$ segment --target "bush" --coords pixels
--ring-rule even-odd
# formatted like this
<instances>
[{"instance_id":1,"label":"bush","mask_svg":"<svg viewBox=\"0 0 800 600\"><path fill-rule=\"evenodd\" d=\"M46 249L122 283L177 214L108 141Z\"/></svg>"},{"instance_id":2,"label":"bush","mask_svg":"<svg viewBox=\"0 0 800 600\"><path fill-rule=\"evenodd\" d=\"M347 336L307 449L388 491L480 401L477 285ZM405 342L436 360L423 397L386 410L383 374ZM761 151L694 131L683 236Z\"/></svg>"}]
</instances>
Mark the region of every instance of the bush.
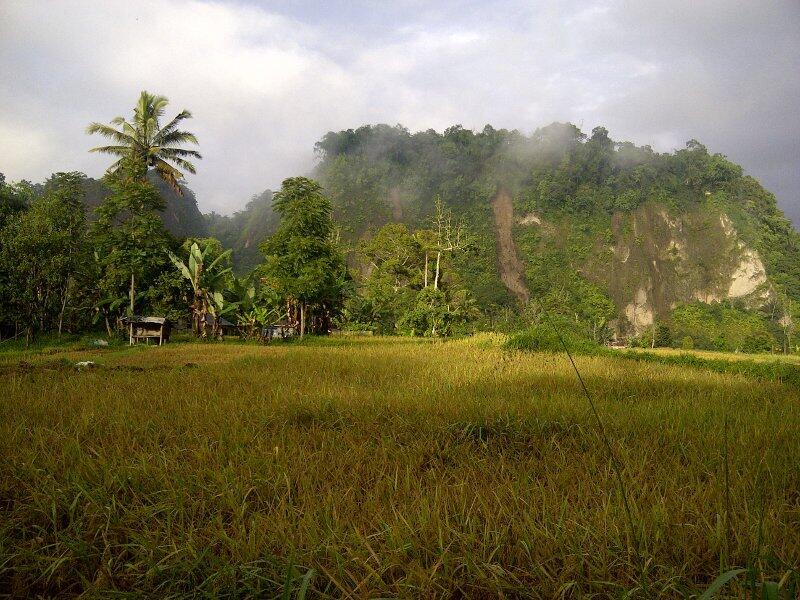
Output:
<instances>
[{"instance_id":1,"label":"bush","mask_svg":"<svg viewBox=\"0 0 800 600\"><path fill-rule=\"evenodd\" d=\"M742 345L742 351L748 353L753 353L770 352L773 347L773 338L765 332L757 332L747 336Z\"/></svg>"},{"instance_id":2,"label":"bush","mask_svg":"<svg viewBox=\"0 0 800 600\"><path fill-rule=\"evenodd\" d=\"M509 338L505 345L506 349L536 352L562 352L564 349L558 334L554 328L548 324L542 323L529 329L516 333ZM596 354L601 350L601 346L589 338L568 329L560 328L560 333L570 352L578 354Z\"/></svg>"},{"instance_id":3,"label":"bush","mask_svg":"<svg viewBox=\"0 0 800 600\"><path fill-rule=\"evenodd\" d=\"M769 350L777 343L771 333L769 320L759 313L749 310L730 302L707 304L696 302L678 307L672 313L671 331L674 343L684 349L694 348L707 350L760 352ZM692 346L687 348L681 344L687 337L692 339Z\"/></svg>"},{"instance_id":4,"label":"bush","mask_svg":"<svg viewBox=\"0 0 800 600\"><path fill-rule=\"evenodd\" d=\"M685 350L690 350L694 348L694 342L692 337L690 336L684 336L681 340L681 348Z\"/></svg>"},{"instance_id":5,"label":"bush","mask_svg":"<svg viewBox=\"0 0 800 600\"><path fill-rule=\"evenodd\" d=\"M672 338L669 326L663 323L660 323L656 325L654 333L654 347L670 347L672 344Z\"/></svg>"}]
</instances>

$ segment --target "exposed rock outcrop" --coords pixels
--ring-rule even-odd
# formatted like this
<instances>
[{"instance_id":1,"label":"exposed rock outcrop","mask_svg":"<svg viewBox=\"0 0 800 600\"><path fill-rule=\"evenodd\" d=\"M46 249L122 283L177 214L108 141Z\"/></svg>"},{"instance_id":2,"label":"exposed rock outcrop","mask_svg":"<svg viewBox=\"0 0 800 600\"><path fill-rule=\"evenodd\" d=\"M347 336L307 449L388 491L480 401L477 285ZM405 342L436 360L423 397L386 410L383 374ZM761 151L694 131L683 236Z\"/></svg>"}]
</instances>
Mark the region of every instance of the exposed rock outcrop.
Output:
<instances>
[{"instance_id":1,"label":"exposed rock outcrop","mask_svg":"<svg viewBox=\"0 0 800 600\"><path fill-rule=\"evenodd\" d=\"M743 299L752 306L762 305L770 294L766 270L759 254L743 242L730 218L708 206L676 215L669 214L662 205L646 204L632 213L615 215L612 225L612 247L598 241L584 272L589 279L606 289L620 311L618 321L621 334L639 333L660 319L665 319L677 305L694 301L710 303L730 299Z\"/></svg>"}]
</instances>

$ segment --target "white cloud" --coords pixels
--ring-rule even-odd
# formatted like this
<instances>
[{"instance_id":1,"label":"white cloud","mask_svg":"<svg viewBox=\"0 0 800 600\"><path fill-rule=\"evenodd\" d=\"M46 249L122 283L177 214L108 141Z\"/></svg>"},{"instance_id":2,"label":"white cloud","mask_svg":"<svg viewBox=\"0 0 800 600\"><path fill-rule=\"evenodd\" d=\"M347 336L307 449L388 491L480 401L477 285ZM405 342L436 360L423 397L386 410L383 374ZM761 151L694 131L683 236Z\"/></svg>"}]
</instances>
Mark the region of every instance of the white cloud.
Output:
<instances>
[{"instance_id":1,"label":"white cloud","mask_svg":"<svg viewBox=\"0 0 800 600\"><path fill-rule=\"evenodd\" d=\"M48 151L51 143L44 131L30 127L26 127L10 122L0 121L0 154L10 166L22 168L23 165L41 172L47 171L49 167L49 160Z\"/></svg>"},{"instance_id":2,"label":"white cloud","mask_svg":"<svg viewBox=\"0 0 800 600\"><path fill-rule=\"evenodd\" d=\"M189 181L204 210L232 211L243 206L249 196L313 165L312 145L327 131L374 122L402 123L413 129L492 125L530 130L554 120L571 120L588 129L604 123L614 136L666 150L694 136L780 183L783 190L800 190L797 168L800 120L791 108L800 91L800 43L796 35L800 11L790 3L759 11L744 0L693 9L691 19L672 0L643 5L622 0L591 3L533 3L511 0L472 5L408 2L385 7L291 3L266 5L184 0L17 2L5 0L0 6L0 167L10 179L43 180L51 171L77 169L99 177L107 162L85 151L97 142L82 133L88 122L128 114L141 88L167 95L175 112L187 106L196 115L189 127L198 134L204 158Z\"/></svg>"}]
</instances>

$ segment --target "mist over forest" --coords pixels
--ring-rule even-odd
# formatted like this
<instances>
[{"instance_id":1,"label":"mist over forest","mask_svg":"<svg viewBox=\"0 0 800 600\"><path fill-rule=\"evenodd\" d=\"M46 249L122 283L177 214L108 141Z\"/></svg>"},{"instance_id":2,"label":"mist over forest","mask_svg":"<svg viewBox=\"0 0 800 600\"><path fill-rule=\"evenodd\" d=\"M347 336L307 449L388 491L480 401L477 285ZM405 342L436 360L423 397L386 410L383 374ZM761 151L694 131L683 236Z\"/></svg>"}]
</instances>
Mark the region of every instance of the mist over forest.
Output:
<instances>
[{"instance_id":1,"label":"mist over forest","mask_svg":"<svg viewBox=\"0 0 800 600\"><path fill-rule=\"evenodd\" d=\"M614 141L603 126L586 133L570 123L553 123L527 135L515 130L496 129L489 125L476 132L457 125L440 132L430 130L413 133L403 126L373 125L324 134L314 147L317 164L312 173L330 199L336 235L351 274L350 297L342 306L341 325L384 332L436 331L436 326L424 319L408 324L421 291L428 289L428 258L437 257L436 291L447 315L438 332L514 326L515 319L536 320L538 310L561 315L578 334L598 342L623 341L722 349L765 348L791 343L791 334L784 325L800 297L800 246L797 233L777 206L775 198L739 166L693 139L675 153L659 153L646 146ZM152 173L149 179L165 202L160 218L167 230L179 240L211 238L230 251L233 271L244 278L257 272L264 258L259 248L279 229L280 217L273 209L273 191L265 190L232 215L201 214L195 194L183 183L180 194ZM86 177L83 182L88 221L111 191L101 182ZM430 251L441 243L442 218L465 237L456 249ZM16 184L33 198L42 195L47 185ZM385 252L407 255L402 267L389 260Z\"/></svg>"}]
</instances>

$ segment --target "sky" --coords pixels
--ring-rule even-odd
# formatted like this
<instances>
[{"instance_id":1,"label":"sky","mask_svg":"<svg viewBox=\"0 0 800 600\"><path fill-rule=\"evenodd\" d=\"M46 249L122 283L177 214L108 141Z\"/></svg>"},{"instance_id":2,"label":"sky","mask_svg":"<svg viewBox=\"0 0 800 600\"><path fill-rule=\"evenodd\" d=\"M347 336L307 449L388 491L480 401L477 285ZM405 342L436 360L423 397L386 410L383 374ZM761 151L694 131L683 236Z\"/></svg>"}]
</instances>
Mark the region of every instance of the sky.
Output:
<instances>
[{"instance_id":1,"label":"sky","mask_svg":"<svg viewBox=\"0 0 800 600\"><path fill-rule=\"evenodd\" d=\"M169 97L168 117L187 107L195 116L186 126L198 136L203 157L187 180L204 212L232 213L264 189L277 189L285 177L307 173L314 165L313 144L327 132L373 123L402 124L413 131L454 125L480 130L486 123L527 133L555 121L571 121L588 133L596 125L606 126L612 138L671 152L693 138L739 163L777 196L780 206L800 227L800 1L704 0L631 0L540 2L530 0L291 2L177 0L85 1L0 0L0 171L10 180L43 181L51 172L78 170L99 178L111 160L86 151L104 140L85 135L86 124L129 115L141 89Z\"/></svg>"}]
</instances>

